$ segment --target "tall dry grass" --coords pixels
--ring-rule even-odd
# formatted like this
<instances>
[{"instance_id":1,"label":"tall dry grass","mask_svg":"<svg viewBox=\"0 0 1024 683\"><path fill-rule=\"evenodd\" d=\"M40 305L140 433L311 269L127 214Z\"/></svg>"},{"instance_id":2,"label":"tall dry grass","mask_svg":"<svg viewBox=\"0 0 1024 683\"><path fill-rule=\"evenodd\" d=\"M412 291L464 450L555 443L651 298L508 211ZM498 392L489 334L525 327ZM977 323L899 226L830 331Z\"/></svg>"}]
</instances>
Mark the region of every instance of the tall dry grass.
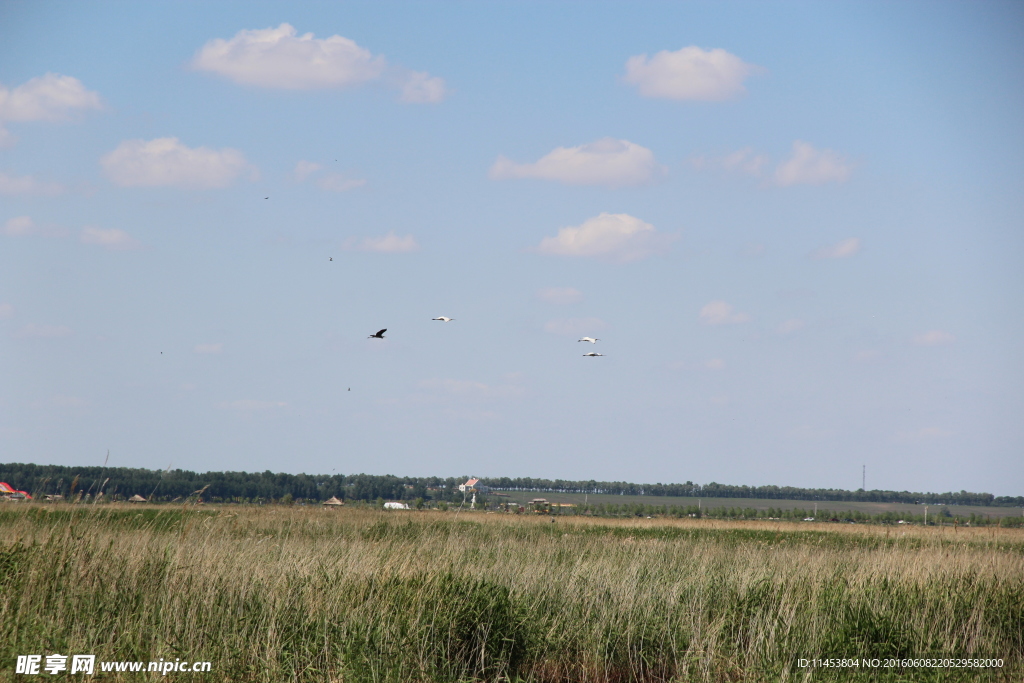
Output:
<instances>
[{"instance_id":1,"label":"tall dry grass","mask_svg":"<svg viewBox=\"0 0 1024 683\"><path fill-rule=\"evenodd\" d=\"M0 556L0 643L8 676L18 653L94 653L98 660L188 659L213 661L213 672L193 679L235 681L553 681L1020 680L1024 670L1024 532L1008 529L939 529L706 521L558 519L498 515L283 508L152 508L11 506L0 512L4 543ZM1005 662L1002 670L816 670L800 669L797 660L825 658L999 657ZM146 680L147 674L124 674L124 680Z\"/></svg>"}]
</instances>

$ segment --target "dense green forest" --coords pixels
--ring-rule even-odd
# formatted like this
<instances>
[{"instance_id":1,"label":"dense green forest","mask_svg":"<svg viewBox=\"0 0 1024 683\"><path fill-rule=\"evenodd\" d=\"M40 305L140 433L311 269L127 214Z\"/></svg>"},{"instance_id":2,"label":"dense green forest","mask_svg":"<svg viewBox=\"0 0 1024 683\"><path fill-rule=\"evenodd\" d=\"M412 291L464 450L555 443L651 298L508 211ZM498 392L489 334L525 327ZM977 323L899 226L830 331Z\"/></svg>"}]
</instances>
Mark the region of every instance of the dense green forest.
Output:
<instances>
[{"instance_id":1,"label":"dense green forest","mask_svg":"<svg viewBox=\"0 0 1024 683\"><path fill-rule=\"evenodd\" d=\"M269 502L283 499L321 501L335 496L343 500L411 500L458 501L462 496L457 487L468 477L400 477L391 475L343 474L318 475L277 473L217 472L198 473L181 469L164 471L133 468L77 467L8 463L0 465L0 480L37 497L53 494L66 496L87 495L91 497L102 491L107 498L124 499L136 494L155 501L168 501L189 496L204 489L203 498L212 502ZM819 501L851 501L996 506L1024 506L1024 496L1013 497L971 492L925 493L904 491L820 489L771 486L735 486L719 484L636 484L625 482L576 481L501 477L481 479L481 483L496 490L627 495L779 499Z\"/></svg>"}]
</instances>

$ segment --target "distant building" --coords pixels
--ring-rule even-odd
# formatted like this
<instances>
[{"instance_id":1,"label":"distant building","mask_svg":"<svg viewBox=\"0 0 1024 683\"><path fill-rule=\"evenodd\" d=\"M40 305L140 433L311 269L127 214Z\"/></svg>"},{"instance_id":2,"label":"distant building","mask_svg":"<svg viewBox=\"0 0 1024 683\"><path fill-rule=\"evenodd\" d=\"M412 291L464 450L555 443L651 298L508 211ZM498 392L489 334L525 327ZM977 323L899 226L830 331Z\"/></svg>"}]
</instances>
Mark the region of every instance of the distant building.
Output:
<instances>
[{"instance_id":1,"label":"distant building","mask_svg":"<svg viewBox=\"0 0 1024 683\"><path fill-rule=\"evenodd\" d=\"M488 486L480 484L478 478L471 478L464 483L458 486L460 492L469 493L487 493L491 490Z\"/></svg>"},{"instance_id":2,"label":"distant building","mask_svg":"<svg viewBox=\"0 0 1024 683\"><path fill-rule=\"evenodd\" d=\"M410 509L408 504L400 502L386 502L384 505L384 509L401 510L408 510Z\"/></svg>"},{"instance_id":3,"label":"distant building","mask_svg":"<svg viewBox=\"0 0 1024 683\"><path fill-rule=\"evenodd\" d=\"M326 501L324 501L323 505L329 507L336 507L343 506L344 502L336 497L332 497Z\"/></svg>"},{"instance_id":4,"label":"distant building","mask_svg":"<svg viewBox=\"0 0 1024 683\"><path fill-rule=\"evenodd\" d=\"M146 499L141 496L142 495L136 494L130 498L129 497L128 502L138 503L139 502L146 502Z\"/></svg>"}]
</instances>

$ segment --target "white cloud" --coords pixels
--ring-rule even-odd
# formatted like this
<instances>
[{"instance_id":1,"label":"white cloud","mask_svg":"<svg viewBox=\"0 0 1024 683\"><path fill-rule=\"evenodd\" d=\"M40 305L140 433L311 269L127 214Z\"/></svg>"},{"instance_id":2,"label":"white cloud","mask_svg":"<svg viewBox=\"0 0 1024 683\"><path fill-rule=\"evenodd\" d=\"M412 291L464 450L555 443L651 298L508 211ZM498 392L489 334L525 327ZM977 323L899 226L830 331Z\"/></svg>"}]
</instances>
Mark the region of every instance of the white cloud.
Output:
<instances>
[{"instance_id":1,"label":"white cloud","mask_svg":"<svg viewBox=\"0 0 1024 683\"><path fill-rule=\"evenodd\" d=\"M14 314L15 308L12 304L8 303L0 303L0 319L4 319L12 317Z\"/></svg>"},{"instance_id":2,"label":"white cloud","mask_svg":"<svg viewBox=\"0 0 1024 683\"><path fill-rule=\"evenodd\" d=\"M341 173L329 173L316 179L315 184L322 189L334 192L346 192L366 185L366 180L351 177ZM320 172L324 167L318 163L306 161L299 161L296 165L293 174L297 182L303 182Z\"/></svg>"},{"instance_id":3,"label":"white cloud","mask_svg":"<svg viewBox=\"0 0 1024 683\"><path fill-rule=\"evenodd\" d=\"M365 179L361 179L351 178L339 173L331 173L317 180L317 186L325 190L335 192L346 192L363 186L367 183Z\"/></svg>"},{"instance_id":4,"label":"white cloud","mask_svg":"<svg viewBox=\"0 0 1024 683\"><path fill-rule=\"evenodd\" d=\"M97 93L86 89L78 79L53 73L48 73L41 77L34 78L11 90L0 84L0 121L55 121L68 119L72 111L86 109L102 109L102 101Z\"/></svg>"},{"instance_id":5,"label":"white cloud","mask_svg":"<svg viewBox=\"0 0 1024 683\"><path fill-rule=\"evenodd\" d=\"M400 100L411 103L439 103L447 93L444 80L424 72L413 71L399 67L390 67L384 55L375 55L352 40L338 35L320 39L309 33L298 36L295 27L283 22L276 28L241 30L232 39L214 39L207 42L198 52L191 63L194 68L219 74L237 83L262 87L298 90L352 87L380 80L390 73L389 83L400 90Z\"/></svg>"},{"instance_id":6,"label":"white cloud","mask_svg":"<svg viewBox=\"0 0 1024 683\"><path fill-rule=\"evenodd\" d=\"M192 188L221 188L230 185L241 173L250 168L243 154L238 150L227 148L216 150L204 147L190 148L184 145L175 136L147 141L139 139L123 141L117 148L101 159L101 164L112 181L121 186L178 186Z\"/></svg>"},{"instance_id":7,"label":"white cloud","mask_svg":"<svg viewBox=\"0 0 1024 683\"><path fill-rule=\"evenodd\" d=\"M675 237L658 233L652 225L630 215L601 213L578 226L562 227L556 236L543 238L538 248L539 252L552 255L594 257L623 262L641 259L666 248Z\"/></svg>"},{"instance_id":8,"label":"white cloud","mask_svg":"<svg viewBox=\"0 0 1024 683\"><path fill-rule=\"evenodd\" d=\"M689 46L674 52L662 50L649 59L647 54L632 56L626 61L624 82L636 86L642 96L680 100L694 100L717 101L729 99L743 94L745 90L743 83L747 77L761 69L722 49L704 50L696 46Z\"/></svg>"},{"instance_id":9,"label":"white cloud","mask_svg":"<svg viewBox=\"0 0 1024 683\"><path fill-rule=\"evenodd\" d=\"M53 224L38 224L30 216L19 216L7 220L0 229L0 234L10 237L23 237L33 235L39 235L49 237L67 237L69 232L65 229Z\"/></svg>"},{"instance_id":10,"label":"white cloud","mask_svg":"<svg viewBox=\"0 0 1024 683\"><path fill-rule=\"evenodd\" d=\"M60 184L37 180L32 176L14 176L0 171L0 194L5 195L58 195L65 189Z\"/></svg>"},{"instance_id":11,"label":"white cloud","mask_svg":"<svg viewBox=\"0 0 1024 683\"><path fill-rule=\"evenodd\" d=\"M817 260L849 258L855 255L860 251L861 243L859 238L849 238L834 244L821 247L811 253L810 257Z\"/></svg>"},{"instance_id":12,"label":"white cloud","mask_svg":"<svg viewBox=\"0 0 1024 683\"><path fill-rule=\"evenodd\" d=\"M787 335L802 329L805 325L804 321L797 319L790 319L781 323L777 328L777 333L783 335Z\"/></svg>"},{"instance_id":13,"label":"white cloud","mask_svg":"<svg viewBox=\"0 0 1024 683\"><path fill-rule=\"evenodd\" d=\"M80 241L85 244L100 246L110 250L116 250L120 251L129 250L133 250L141 248L141 244L127 233L118 229L103 229L95 227L85 227L82 231L80 237Z\"/></svg>"},{"instance_id":14,"label":"white cloud","mask_svg":"<svg viewBox=\"0 0 1024 683\"><path fill-rule=\"evenodd\" d=\"M210 343L206 344L197 344L194 348L194 353L203 355L218 354L223 351L223 343Z\"/></svg>"},{"instance_id":15,"label":"white cloud","mask_svg":"<svg viewBox=\"0 0 1024 683\"><path fill-rule=\"evenodd\" d=\"M443 78L431 76L426 72L409 71L404 77L401 87L401 101L408 103L437 103L442 101L448 92Z\"/></svg>"},{"instance_id":16,"label":"white cloud","mask_svg":"<svg viewBox=\"0 0 1024 683\"><path fill-rule=\"evenodd\" d=\"M777 167L774 173L775 183L780 186L789 186L799 184L819 185L831 182L846 182L854 167L836 152L829 149L818 150L808 143L798 140L793 143L792 156Z\"/></svg>"},{"instance_id":17,"label":"white cloud","mask_svg":"<svg viewBox=\"0 0 1024 683\"><path fill-rule=\"evenodd\" d=\"M393 231L389 231L384 237L366 237L359 240L353 238L343 243L343 248L359 251L386 253L402 253L415 251L420 248L415 239L411 234L401 237L397 236Z\"/></svg>"},{"instance_id":18,"label":"white cloud","mask_svg":"<svg viewBox=\"0 0 1024 683\"><path fill-rule=\"evenodd\" d=\"M1 123L0 125L0 149L6 148L14 146L16 140L15 136L8 131Z\"/></svg>"},{"instance_id":19,"label":"white cloud","mask_svg":"<svg viewBox=\"0 0 1024 683\"><path fill-rule=\"evenodd\" d=\"M699 319L703 324L716 326L719 325L743 323L750 320L750 316L746 313L735 311L733 306L722 300L716 300L710 302L703 307L699 314Z\"/></svg>"},{"instance_id":20,"label":"white cloud","mask_svg":"<svg viewBox=\"0 0 1024 683\"><path fill-rule=\"evenodd\" d=\"M17 331L14 336L21 338L56 338L69 336L72 332L71 329L65 326L39 325L34 323L30 323Z\"/></svg>"},{"instance_id":21,"label":"white cloud","mask_svg":"<svg viewBox=\"0 0 1024 683\"><path fill-rule=\"evenodd\" d=\"M551 304L562 305L567 305L580 302L583 298L582 292L574 288L568 287L565 288L553 287L541 289L537 291L537 297L546 302Z\"/></svg>"},{"instance_id":22,"label":"white cloud","mask_svg":"<svg viewBox=\"0 0 1024 683\"><path fill-rule=\"evenodd\" d=\"M247 399L219 403L216 407L244 412L263 411L278 408L285 407L288 403L277 401L266 401Z\"/></svg>"},{"instance_id":23,"label":"white cloud","mask_svg":"<svg viewBox=\"0 0 1024 683\"><path fill-rule=\"evenodd\" d=\"M705 367L712 370L718 370L723 369L727 366L724 360L719 358L713 358L715 359L710 359L704 363Z\"/></svg>"},{"instance_id":24,"label":"white cloud","mask_svg":"<svg viewBox=\"0 0 1024 683\"><path fill-rule=\"evenodd\" d=\"M918 345L925 346L934 346L951 344L955 341L955 337L950 333L938 330L931 330L917 335L913 338L913 342Z\"/></svg>"},{"instance_id":25,"label":"white cloud","mask_svg":"<svg viewBox=\"0 0 1024 683\"><path fill-rule=\"evenodd\" d=\"M651 150L628 141L606 137L599 140L572 148L558 147L534 163L518 164L500 155L489 171L489 176L493 179L539 178L574 185L598 185L612 187L636 185L649 182L666 172L666 168L657 163Z\"/></svg>"},{"instance_id":26,"label":"white cloud","mask_svg":"<svg viewBox=\"0 0 1024 683\"><path fill-rule=\"evenodd\" d=\"M929 441L947 438L954 435L954 432L936 427L926 427L921 429L902 431L896 433L896 440L907 442L916 442Z\"/></svg>"},{"instance_id":27,"label":"white cloud","mask_svg":"<svg viewBox=\"0 0 1024 683\"><path fill-rule=\"evenodd\" d=\"M740 173L753 176L760 176L769 161L767 156L756 154L752 147L746 147L722 157L709 157L701 156L690 159L691 163L697 170L710 169L717 169L729 172Z\"/></svg>"},{"instance_id":28,"label":"white cloud","mask_svg":"<svg viewBox=\"0 0 1024 683\"><path fill-rule=\"evenodd\" d=\"M297 182L304 182L309 176L323 168L322 164L302 160L298 162L294 170L294 175Z\"/></svg>"},{"instance_id":29,"label":"white cloud","mask_svg":"<svg viewBox=\"0 0 1024 683\"><path fill-rule=\"evenodd\" d=\"M32 234L37 230L34 221L28 216L19 216L7 220L3 229L3 233L8 236L26 236Z\"/></svg>"},{"instance_id":30,"label":"white cloud","mask_svg":"<svg viewBox=\"0 0 1024 683\"><path fill-rule=\"evenodd\" d=\"M549 333L567 336L577 336L590 334L607 328L609 324L598 318L591 317L589 318L576 318L551 320L544 324L544 330Z\"/></svg>"},{"instance_id":31,"label":"white cloud","mask_svg":"<svg viewBox=\"0 0 1024 683\"><path fill-rule=\"evenodd\" d=\"M192 64L194 68L217 73L239 83L264 87L294 89L331 88L357 85L379 78L388 66L384 56L375 56L350 39L337 35L319 40L309 33L298 36L294 27L285 22L276 28L241 30L231 40L214 39L207 42L194 57Z\"/></svg>"}]
</instances>

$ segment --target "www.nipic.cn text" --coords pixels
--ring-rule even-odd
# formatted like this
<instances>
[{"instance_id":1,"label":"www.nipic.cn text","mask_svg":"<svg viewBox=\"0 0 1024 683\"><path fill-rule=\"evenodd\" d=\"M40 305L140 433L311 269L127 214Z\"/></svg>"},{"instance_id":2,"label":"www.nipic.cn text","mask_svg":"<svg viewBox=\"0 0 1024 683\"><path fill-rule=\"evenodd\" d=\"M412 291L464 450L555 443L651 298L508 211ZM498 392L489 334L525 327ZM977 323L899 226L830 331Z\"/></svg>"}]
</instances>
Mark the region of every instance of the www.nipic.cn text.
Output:
<instances>
[{"instance_id":1,"label":"www.nipic.cn text","mask_svg":"<svg viewBox=\"0 0 1024 683\"><path fill-rule=\"evenodd\" d=\"M157 661L101 661L97 663L95 655L72 655L53 654L49 655L17 655L15 674L28 675L38 675L79 674L92 675L96 673L129 672L155 672L164 675L173 672L198 673L211 671L211 662L191 662L178 659L173 661L161 659Z\"/></svg>"}]
</instances>

